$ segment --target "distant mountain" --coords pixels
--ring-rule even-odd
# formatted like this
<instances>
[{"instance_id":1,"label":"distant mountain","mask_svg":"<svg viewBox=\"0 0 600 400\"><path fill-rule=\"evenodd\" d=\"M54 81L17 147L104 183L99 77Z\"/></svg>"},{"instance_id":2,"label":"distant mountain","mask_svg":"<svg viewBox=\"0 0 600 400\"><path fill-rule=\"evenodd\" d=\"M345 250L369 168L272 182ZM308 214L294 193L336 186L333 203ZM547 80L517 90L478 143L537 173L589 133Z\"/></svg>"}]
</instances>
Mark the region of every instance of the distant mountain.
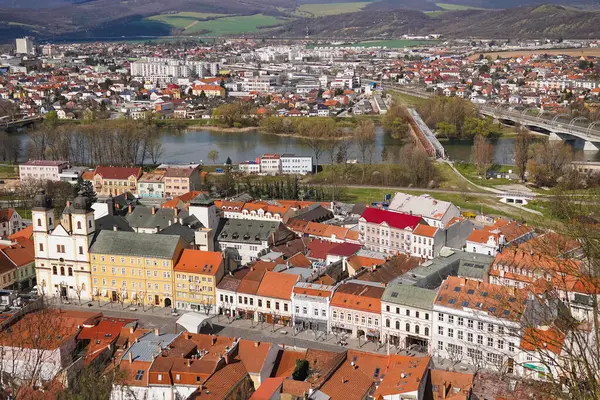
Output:
<instances>
[{"instance_id":1,"label":"distant mountain","mask_svg":"<svg viewBox=\"0 0 600 400\"><path fill-rule=\"evenodd\" d=\"M419 34L441 33L448 37L510 38L597 38L600 34L600 13L576 10L560 6L544 5L536 7L520 7L503 10L475 10L451 11L433 16L421 12L409 10L396 10L383 13L378 11L365 11L300 21L289 22L269 35L303 36L308 28L310 36L317 37L353 38L368 37L398 37L408 33Z\"/></svg>"},{"instance_id":2,"label":"distant mountain","mask_svg":"<svg viewBox=\"0 0 600 400\"><path fill-rule=\"evenodd\" d=\"M276 35L299 37L306 34L307 27L311 36L332 37L397 37L407 33L441 33L451 37L524 38L562 37L567 38L600 38L600 12L574 8L573 6L596 8L600 0L546 0L551 3L568 3L569 7L552 4L540 6L524 6L499 10L494 9L520 4L531 4L540 0L445 0L441 3L431 0L373 0L359 12L311 18L293 12L300 3L330 4L337 2L355 2L360 0L113 0L0 0L0 41L11 41L16 37L28 35L41 39L88 39L109 37L162 36L173 34L174 28L160 21L144 19L150 16L187 11L191 12L248 15L258 13L275 16L282 16L292 21L268 32L269 36ZM457 6L484 7L489 9L453 11L447 8L461 8Z\"/></svg>"}]
</instances>

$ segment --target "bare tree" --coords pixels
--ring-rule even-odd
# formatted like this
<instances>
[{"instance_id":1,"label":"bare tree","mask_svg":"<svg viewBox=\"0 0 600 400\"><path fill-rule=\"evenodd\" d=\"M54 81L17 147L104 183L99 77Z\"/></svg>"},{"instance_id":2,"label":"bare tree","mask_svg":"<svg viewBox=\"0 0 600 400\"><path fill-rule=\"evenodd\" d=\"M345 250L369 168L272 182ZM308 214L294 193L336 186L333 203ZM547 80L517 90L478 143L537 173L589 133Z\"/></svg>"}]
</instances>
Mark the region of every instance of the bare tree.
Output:
<instances>
[{"instance_id":1,"label":"bare tree","mask_svg":"<svg viewBox=\"0 0 600 400\"><path fill-rule=\"evenodd\" d=\"M72 326L65 325L60 310L42 308L34 312L25 315L21 318L14 320L0 332L0 341L2 348L0 355L0 376L3 388L9 388L16 399L21 390L39 385L52 379L59 371L61 365L56 365L56 358L60 347L69 341L76 342L72 330Z\"/></svg>"},{"instance_id":2,"label":"bare tree","mask_svg":"<svg viewBox=\"0 0 600 400\"><path fill-rule=\"evenodd\" d=\"M534 144L531 147L531 158L527 167L536 184L540 186L554 186L559 180L570 166L573 156L572 151L569 145L561 141L556 141L552 140Z\"/></svg>"},{"instance_id":3,"label":"bare tree","mask_svg":"<svg viewBox=\"0 0 600 400\"><path fill-rule=\"evenodd\" d=\"M83 288L80 284L74 286L74 289L73 289L78 299L78 304L81 304L81 297Z\"/></svg>"},{"instance_id":4,"label":"bare tree","mask_svg":"<svg viewBox=\"0 0 600 400\"><path fill-rule=\"evenodd\" d=\"M493 146L481 135L476 135L474 140L473 153L473 159L477 169L478 174L483 175L485 178L489 169L493 164L493 155L494 157Z\"/></svg>"},{"instance_id":5,"label":"bare tree","mask_svg":"<svg viewBox=\"0 0 600 400\"><path fill-rule=\"evenodd\" d=\"M526 128L522 128L519 134L515 139L514 156L517 173L519 174L521 181L524 181L527 168L527 164L529 160L529 149L532 142L532 135L528 132Z\"/></svg>"},{"instance_id":6,"label":"bare tree","mask_svg":"<svg viewBox=\"0 0 600 400\"><path fill-rule=\"evenodd\" d=\"M361 158L362 168L362 181L364 182L367 164L371 164L376 146L376 136L374 123L370 120L361 120L355 130L354 140Z\"/></svg>"}]
</instances>

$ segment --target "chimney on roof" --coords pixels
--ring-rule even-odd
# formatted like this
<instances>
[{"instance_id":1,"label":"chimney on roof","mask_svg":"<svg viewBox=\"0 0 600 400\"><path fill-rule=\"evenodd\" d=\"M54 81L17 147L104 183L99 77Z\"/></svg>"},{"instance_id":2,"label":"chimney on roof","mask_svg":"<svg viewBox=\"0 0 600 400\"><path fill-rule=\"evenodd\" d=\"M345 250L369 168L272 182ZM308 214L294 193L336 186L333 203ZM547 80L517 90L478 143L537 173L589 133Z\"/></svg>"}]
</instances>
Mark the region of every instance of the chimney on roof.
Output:
<instances>
[{"instance_id":1,"label":"chimney on roof","mask_svg":"<svg viewBox=\"0 0 600 400\"><path fill-rule=\"evenodd\" d=\"M113 225L113 231L118 231L118 227L115 223L115 225Z\"/></svg>"},{"instance_id":2,"label":"chimney on roof","mask_svg":"<svg viewBox=\"0 0 600 400\"><path fill-rule=\"evenodd\" d=\"M133 210L132 204L128 204L128 214L130 214L134 211Z\"/></svg>"},{"instance_id":3,"label":"chimney on roof","mask_svg":"<svg viewBox=\"0 0 600 400\"><path fill-rule=\"evenodd\" d=\"M189 332L186 336L187 341L188 340L191 340L192 338L192 336Z\"/></svg>"},{"instance_id":4,"label":"chimney on roof","mask_svg":"<svg viewBox=\"0 0 600 400\"><path fill-rule=\"evenodd\" d=\"M211 335L211 341L212 345L215 345L217 341L217 337L213 335L212 337Z\"/></svg>"},{"instance_id":5,"label":"chimney on roof","mask_svg":"<svg viewBox=\"0 0 600 400\"><path fill-rule=\"evenodd\" d=\"M183 218L179 217L179 222L182 226L183 224Z\"/></svg>"},{"instance_id":6,"label":"chimney on roof","mask_svg":"<svg viewBox=\"0 0 600 400\"><path fill-rule=\"evenodd\" d=\"M71 201L67 200L66 202L66 206L69 207L71 206Z\"/></svg>"},{"instance_id":7,"label":"chimney on roof","mask_svg":"<svg viewBox=\"0 0 600 400\"><path fill-rule=\"evenodd\" d=\"M447 395L447 387L446 382L444 379L442 386L443 390L442 388L442 399L445 399Z\"/></svg>"},{"instance_id":8,"label":"chimney on roof","mask_svg":"<svg viewBox=\"0 0 600 400\"><path fill-rule=\"evenodd\" d=\"M261 343L257 341L255 342L254 343L254 347L257 348L258 348L260 344Z\"/></svg>"},{"instance_id":9,"label":"chimney on roof","mask_svg":"<svg viewBox=\"0 0 600 400\"><path fill-rule=\"evenodd\" d=\"M132 363L133 361L132 351L129 351L128 353L128 357L129 363Z\"/></svg>"},{"instance_id":10,"label":"chimney on roof","mask_svg":"<svg viewBox=\"0 0 600 400\"><path fill-rule=\"evenodd\" d=\"M191 367L191 361L189 358L187 361L187 366L190 367Z\"/></svg>"},{"instance_id":11,"label":"chimney on roof","mask_svg":"<svg viewBox=\"0 0 600 400\"><path fill-rule=\"evenodd\" d=\"M134 332L134 328L132 325L130 328L130 334L133 334Z\"/></svg>"},{"instance_id":12,"label":"chimney on roof","mask_svg":"<svg viewBox=\"0 0 600 400\"><path fill-rule=\"evenodd\" d=\"M174 209L174 216L177 217L179 213L179 210L176 206Z\"/></svg>"},{"instance_id":13,"label":"chimney on roof","mask_svg":"<svg viewBox=\"0 0 600 400\"><path fill-rule=\"evenodd\" d=\"M171 226L172 225L172 221L170 219L168 222L168 226Z\"/></svg>"},{"instance_id":14,"label":"chimney on roof","mask_svg":"<svg viewBox=\"0 0 600 400\"><path fill-rule=\"evenodd\" d=\"M151 210L152 215L155 215L156 213L156 208L157 207L153 206L152 205Z\"/></svg>"},{"instance_id":15,"label":"chimney on roof","mask_svg":"<svg viewBox=\"0 0 600 400\"><path fill-rule=\"evenodd\" d=\"M160 336L159 329L160 328L155 328L154 331L155 336Z\"/></svg>"},{"instance_id":16,"label":"chimney on roof","mask_svg":"<svg viewBox=\"0 0 600 400\"><path fill-rule=\"evenodd\" d=\"M345 384L347 381L345 377L343 375L342 377L342 384Z\"/></svg>"}]
</instances>

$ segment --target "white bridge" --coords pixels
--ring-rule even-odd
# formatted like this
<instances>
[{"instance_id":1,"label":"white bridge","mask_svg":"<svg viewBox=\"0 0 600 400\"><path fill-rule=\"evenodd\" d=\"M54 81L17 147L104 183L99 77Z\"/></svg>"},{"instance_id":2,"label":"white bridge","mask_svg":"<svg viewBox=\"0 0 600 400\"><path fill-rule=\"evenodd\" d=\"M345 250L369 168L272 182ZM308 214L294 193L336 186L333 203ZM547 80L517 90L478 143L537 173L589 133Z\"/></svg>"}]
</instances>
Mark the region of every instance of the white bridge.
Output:
<instances>
[{"instance_id":1,"label":"white bridge","mask_svg":"<svg viewBox=\"0 0 600 400\"><path fill-rule=\"evenodd\" d=\"M572 118L567 114L556 114L535 108L527 108L521 111L508 109L500 105L495 107L489 106L479 106L479 112L484 115L487 115L499 120L511 121L519 124L523 126L538 128L548 131L550 140L574 140L578 139L584 142L583 150L600 150L600 121L594 121L590 122L586 118L581 116ZM547 114L552 118L545 118Z\"/></svg>"}]
</instances>

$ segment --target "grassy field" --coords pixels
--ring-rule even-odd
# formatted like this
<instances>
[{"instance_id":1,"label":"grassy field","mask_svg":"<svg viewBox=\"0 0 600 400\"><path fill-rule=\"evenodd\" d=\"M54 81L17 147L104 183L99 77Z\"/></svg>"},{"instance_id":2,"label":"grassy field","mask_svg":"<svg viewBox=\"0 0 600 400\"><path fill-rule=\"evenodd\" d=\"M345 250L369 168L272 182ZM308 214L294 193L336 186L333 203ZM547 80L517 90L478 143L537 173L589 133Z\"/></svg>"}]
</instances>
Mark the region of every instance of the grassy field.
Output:
<instances>
[{"instance_id":1,"label":"grassy field","mask_svg":"<svg viewBox=\"0 0 600 400\"><path fill-rule=\"evenodd\" d=\"M5 179L18 178L18 168L17 166L5 165L0 165L0 179Z\"/></svg>"},{"instance_id":2,"label":"grassy field","mask_svg":"<svg viewBox=\"0 0 600 400\"><path fill-rule=\"evenodd\" d=\"M316 17L355 12L359 11L370 3L368 2L350 2L348 3L339 3L317 4L303 4L296 8L294 15L305 17L307 16Z\"/></svg>"},{"instance_id":3,"label":"grassy field","mask_svg":"<svg viewBox=\"0 0 600 400\"><path fill-rule=\"evenodd\" d=\"M252 33L258 31L259 27L276 25L284 21L284 20L271 16L267 16L262 14L255 14L257 15L225 17L207 21L200 21L187 29L186 29L185 33L190 34L197 32L201 32L205 30L209 31L205 36L221 36L246 33Z\"/></svg>"},{"instance_id":4,"label":"grassy field","mask_svg":"<svg viewBox=\"0 0 600 400\"><path fill-rule=\"evenodd\" d=\"M458 171L464 176L472 182L476 184L484 187L488 187L492 188L501 185L508 185L518 183L513 180L503 178L485 179L481 178L477 172L475 164L465 163L456 163L455 166ZM508 173L508 170L514 170L515 168L511 166L500 166L496 172L504 173Z\"/></svg>"},{"instance_id":5,"label":"grassy field","mask_svg":"<svg viewBox=\"0 0 600 400\"><path fill-rule=\"evenodd\" d=\"M184 12L174 14L166 14L158 15L147 18L148 20L162 22L176 28L180 29L185 30L192 26L200 21L212 18L219 17L223 17L227 15L222 14L206 13Z\"/></svg>"},{"instance_id":6,"label":"grassy field","mask_svg":"<svg viewBox=\"0 0 600 400\"><path fill-rule=\"evenodd\" d=\"M23 219L31 219L32 216L31 209L15 208L15 209L18 213Z\"/></svg>"},{"instance_id":7,"label":"grassy field","mask_svg":"<svg viewBox=\"0 0 600 400\"><path fill-rule=\"evenodd\" d=\"M455 4L447 3L436 3L436 5L444 10L453 11L471 10L478 9L483 9L481 8Z\"/></svg>"},{"instance_id":8,"label":"grassy field","mask_svg":"<svg viewBox=\"0 0 600 400\"><path fill-rule=\"evenodd\" d=\"M424 102L428 100L426 99L399 92L392 91L395 101L401 104L409 106L413 106L413 107L423 103Z\"/></svg>"}]
</instances>

